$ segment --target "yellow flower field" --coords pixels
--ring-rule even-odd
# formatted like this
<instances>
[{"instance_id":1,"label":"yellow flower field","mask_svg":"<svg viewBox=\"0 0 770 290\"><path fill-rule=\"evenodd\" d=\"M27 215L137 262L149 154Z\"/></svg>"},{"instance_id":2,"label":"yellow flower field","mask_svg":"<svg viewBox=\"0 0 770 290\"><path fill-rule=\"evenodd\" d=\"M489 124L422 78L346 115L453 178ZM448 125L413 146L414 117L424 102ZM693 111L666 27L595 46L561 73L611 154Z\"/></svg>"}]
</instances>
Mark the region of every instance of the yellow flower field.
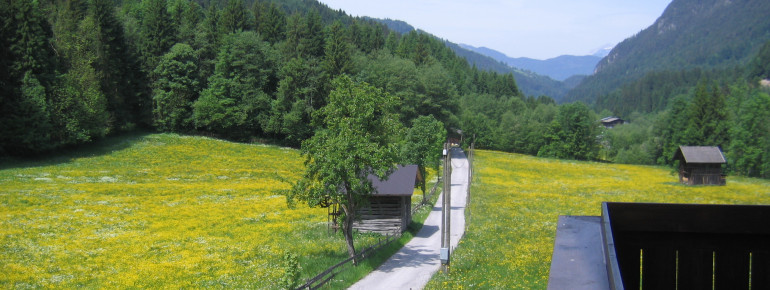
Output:
<instances>
[{"instance_id":1,"label":"yellow flower field","mask_svg":"<svg viewBox=\"0 0 770 290\"><path fill-rule=\"evenodd\" d=\"M723 204L770 204L770 181L729 176L726 186L707 186L689 187L678 184L678 179L668 168L555 160L515 154L477 150L475 157L475 173L471 193L466 234L453 255L450 275L436 274L429 283L428 288L454 288L545 289L547 284L558 215L600 215L602 201L633 202Z\"/></svg>"},{"instance_id":2,"label":"yellow flower field","mask_svg":"<svg viewBox=\"0 0 770 290\"><path fill-rule=\"evenodd\" d=\"M329 234L326 229L326 209L308 208L301 204L289 210L280 191L291 187L287 182L297 179L303 170L303 160L296 150L268 146L241 144L200 137L182 137L170 134L152 134L116 138L97 149L81 150L64 157L57 157L43 161L0 165L0 288L73 288L77 287L102 288L194 288L210 286L229 288L276 288L285 270L282 258L286 252L297 253L304 279L347 257L342 235ZM362 235L357 238L358 247L375 242L376 237Z\"/></svg>"}]
</instances>

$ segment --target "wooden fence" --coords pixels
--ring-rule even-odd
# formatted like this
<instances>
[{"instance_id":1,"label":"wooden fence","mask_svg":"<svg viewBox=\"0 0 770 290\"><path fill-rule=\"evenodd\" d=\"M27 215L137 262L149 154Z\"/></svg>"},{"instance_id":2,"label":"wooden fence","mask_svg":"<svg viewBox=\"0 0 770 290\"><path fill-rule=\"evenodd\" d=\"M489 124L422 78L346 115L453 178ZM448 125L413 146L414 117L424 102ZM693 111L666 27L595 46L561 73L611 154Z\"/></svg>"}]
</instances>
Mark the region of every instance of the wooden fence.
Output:
<instances>
[{"instance_id":1,"label":"wooden fence","mask_svg":"<svg viewBox=\"0 0 770 290\"><path fill-rule=\"evenodd\" d=\"M444 183L441 176L439 176L436 182L427 195L423 198L421 203L411 209L412 216L414 216L414 213L421 208L426 205L429 205L433 197L436 193L439 187L439 183L440 184Z\"/></svg>"},{"instance_id":2,"label":"wooden fence","mask_svg":"<svg viewBox=\"0 0 770 290\"><path fill-rule=\"evenodd\" d=\"M297 289L318 289L328 282L343 270L343 265L352 264L352 260L360 261L370 256L383 247L400 238L400 235L388 235L384 240L380 240L378 243L363 250L358 253L353 257L348 258L324 271L318 275L306 281L306 283L296 288Z\"/></svg>"},{"instance_id":3,"label":"wooden fence","mask_svg":"<svg viewBox=\"0 0 770 290\"><path fill-rule=\"evenodd\" d=\"M365 249L357 254L353 257L346 259L331 267L314 277L307 280L305 284L296 288L297 289L318 289L327 283L343 270L343 266L350 264L353 260L360 261L368 257L385 246L401 237L401 235L387 235L385 239L380 241L376 244ZM421 203L411 209L412 215L423 206L432 204L430 202L438 191L440 183L442 185L444 180L440 175L436 182ZM469 151L468 162L469 166L468 195L468 203L470 203L470 186L472 175L472 167L474 144L472 144Z\"/></svg>"},{"instance_id":4,"label":"wooden fence","mask_svg":"<svg viewBox=\"0 0 770 290\"><path fill-rule=\"evenodd\" d=\"M318 289L333 279L338 274L344 270L344 266L351 264L353 260L360 261L372 255L383 247L400 238L400 234L396 235L386 235L385 239L380 241L376 244L361 251L353 257L348 258L329 268L312 278L307 280L306 283L296 288L297 289ZM437 181L426 196L421 203L411 209L412 214L413 214L422 207L429 204L439 187L443 182L442 178L439 176Z\"/></svg>"}]
</instances>

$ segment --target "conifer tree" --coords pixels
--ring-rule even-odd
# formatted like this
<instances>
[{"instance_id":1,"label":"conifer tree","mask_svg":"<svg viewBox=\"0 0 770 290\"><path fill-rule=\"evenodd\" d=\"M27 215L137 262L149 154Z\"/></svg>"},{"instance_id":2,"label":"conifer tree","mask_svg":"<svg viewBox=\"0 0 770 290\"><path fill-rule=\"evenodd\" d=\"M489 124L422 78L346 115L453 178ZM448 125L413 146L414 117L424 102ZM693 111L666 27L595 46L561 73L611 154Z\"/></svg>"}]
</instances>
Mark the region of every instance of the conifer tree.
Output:
<instances>
[{"instance_id":1,"label":"conifer tree","mask_svg":"<svg viewBox=\"0 0 770 290\"><path fill-rule=\"evenodd\" d=\"M688 120L687 127L685 130L687 144L681 145L695 145L718 146L726 147L727 143L727 119L724 96L716 85L709 86L706 82L701 82L696 89L694 97L687 114Z\"/></svg>"},{"instance_id":2,"label":"conifer tree","mask_svg":"<svg viewBox=\"0 0 770 290\"><path fill-rule=\"evenodd\" d=\"M159 58L168 51L174 43L174 38L175 32L170 24L171 20L166 7L166 0L144 0L142 4L143 8L141 33L143 42L141 48L144 60L144 68L146 72L151 72L157 65Z\"/></svg>"},{"instance_id":3,"label":"conifer tree","mask_svg":"<svg viewBox=\"0 0 770 290\"><path fill-rule=\"evenodd\" d=\"M270 98L265 90L269 91L269 84L274 74L272 70L273 62L269 56L273 55L268 44L262 41L254 31L247 31L229 35L226 39L218 56L215 71L209 80L208 87L202 92L200 98L193 104L193 117L196 127L211 132L242 139L261 133L260 129L262 124L269 118Z\"/></svg>"},{"instance_id":4,"label":"conifer tree","mask_svg":"<svg viewBox=\"0 0 770 290\"><path fill-rule=\"evenodd\" d=\"M305 23L306 30L305 37L299 42L302 44L303 52L308 57L322 57L324 54L324 38L323 29L324 27L319 13L315 8L309 12L305 18Z\"/></svg>"},{"instance_id":5,"label":"conifer tree","mask_svg":"<svg viewBox=\"0 0 770 290\"><path fill-rule=\"evenodd\" d=\"M51 35L50 27L40 9L38 1L13 0L2 4L3 13L10 18L4 18L0 29L8 48L4 53L6 57L3 61L6 70L3 82L9 86L3 89L9 94L3 96L3 102L0 111L0 143L0 153L5 152L16 154L27 154L51 148L50 139L51 132L50 117L50 98L48 94L54 75L53 52L48 42Z\"/></svg>"},{"instance_id":6,"label":"conifer tree","mask_svg":"<svg viewBox=\"0 0 770 290\"><path fill-rule=\"evenodd\" d=\"M219 20L219 32L224 35L246 30L249 28L249 22L246 14L245 5L243 0L229 0L221 13Z\"/></svg>"},{"instance_id":7,"label":"conifer tree","mask_svg":"<svg viewBox=\"0 0 770 290\"><path fill-rule=\"evenodd\" d=\"M149 105L140 89L144 84L137 62L129 51L126 43L122 26L114 14L113 2L108 0L91 0L85 21L93 21L92 29L80 32L90 40L88 44L96 56L93 65L98 77L101 81L101 90L108 100L108 110L111 114L111 118L117 129L136 122L148 122L147 118Z\"/></svg>"},{"instance_id":8,"label":"conifer tree","mask_svg":"<svg viewBox=\"0 0 770 290\"><path fill-rule=\"evenodd\" d=\"M286 23L286 18L284 13L276 4L271 2L264 11L259 12L259 15L254 14L258 22L258 31L264 40L270 43L276 43L279 41L284 39L285 35L284 35Z\"/></svg>"},{"instance_id":9,"label":"conifer tree","mask_svg":"<svg viewBox=\"0 0 770 290\"><path fill-rule=\"evenodd\" d=\"M350 43L349 36L346 30L340 21L335 21L334 23L326 28L324 68L326 73L330 76L334 77L347 72L351 69L352 63L352 49Z\"/></svg>"}]
</instances>

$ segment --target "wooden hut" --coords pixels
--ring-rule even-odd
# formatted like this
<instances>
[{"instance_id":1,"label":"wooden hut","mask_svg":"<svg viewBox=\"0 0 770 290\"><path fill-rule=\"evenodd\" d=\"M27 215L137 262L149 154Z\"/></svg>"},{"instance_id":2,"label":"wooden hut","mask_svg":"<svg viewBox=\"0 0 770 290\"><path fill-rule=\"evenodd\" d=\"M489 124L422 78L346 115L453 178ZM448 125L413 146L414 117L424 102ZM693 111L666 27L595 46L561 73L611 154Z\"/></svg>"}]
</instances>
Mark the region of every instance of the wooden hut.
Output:
<instances>
[{"instance_id":1,"label":"wooden hut","mask_svg":"<svg viewBox=\"0 0 770 290\"><path fill-rule=\"evenodd\" d=\"M416 178L418 178L418 169L417 165L398 166L398 167L386 180L381 180L372 174L368 177L375 189L374 193L369 200L369 205L363 207L358 211L360 220L354 224L354 228L363 232L392 233L403 233L411 222L411 199L415 186Z\"/></svg>"},{"instance_id":2,"label":"wooden hut","mask_svg":"<svg viewBox=\"0 0 770 290\"><path fill-rule=\"evenodd\" d=\"M606 128L612 128L618 125L626 124L624 120L618 117L610 116L612 117L606 117L600 120L601 124Z\"/></svg>"},{"instance_id":3,"label":"wooden hut","mask_svg":"<svg viewBox=\"0 0 770 290\"><path fill-rule=\"evenodd\" d=\"M726 181L722 169L722 164L726 164L726 160L719 147L711 146L680 146L674 156L674 160L679 160L679 181L684 184L693 185L725 185Z\"/></svg>"}]
</instances>

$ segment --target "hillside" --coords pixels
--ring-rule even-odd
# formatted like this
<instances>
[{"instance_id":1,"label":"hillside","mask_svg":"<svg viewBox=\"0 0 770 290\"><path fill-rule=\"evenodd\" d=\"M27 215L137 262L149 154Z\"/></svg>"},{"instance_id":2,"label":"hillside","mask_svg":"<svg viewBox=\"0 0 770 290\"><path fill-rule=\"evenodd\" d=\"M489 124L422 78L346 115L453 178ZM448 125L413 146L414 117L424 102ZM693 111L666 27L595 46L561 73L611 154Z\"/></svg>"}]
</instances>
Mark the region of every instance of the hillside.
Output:
<instances>
[{"instance_id":1,"label":"hillside","mask_svg":"<svg viewBox=\"0 0 770 290\"><path fill-rule=\"evenodd\" d=\"M760 48L770 37L770 2L762 0L741 0L737 1L721 0L698 1L694 0L674 0L651 26L617 45L597 66L597 72L567 94L566 100L593 102L599 97L607 95L654 72L681 72L691 75L696 80L711 72L719 75L725 73L713 70L725 70L744 65L757 54ZM652 109L661 109L659 105ZM687 82L688 87L694 85Z\"/></svg>"},{"instance_id":2,"label":"hillside","mask_svg":"<svg viewBox=\"0 0 770 290\"><path fill-rule=\"evenodd\" d=\"M524 57L514 58L506 55L498 51L484 47L474 47L470 45L461 44L462 47L491 57L496 60L513 67L531 71L537 74L543 75L559 81L563 81L575 75L589 75L593 74L597 64L603 57L596 55L575 56L573 55L564 55L549 59L544 60L540 60ZM600 55L603 53L601 50L596 53Z\"/></svg>"}]
</instances>

